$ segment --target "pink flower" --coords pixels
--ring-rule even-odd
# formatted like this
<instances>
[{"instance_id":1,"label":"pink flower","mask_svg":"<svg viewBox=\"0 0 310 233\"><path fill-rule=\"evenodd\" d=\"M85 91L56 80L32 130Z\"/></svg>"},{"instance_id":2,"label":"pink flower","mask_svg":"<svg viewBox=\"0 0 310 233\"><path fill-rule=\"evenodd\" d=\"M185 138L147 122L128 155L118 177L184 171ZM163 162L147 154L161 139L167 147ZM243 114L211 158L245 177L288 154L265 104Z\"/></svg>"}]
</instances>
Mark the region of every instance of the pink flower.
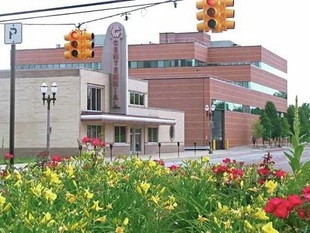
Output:
<instances>
[{"instance_id":1,"label":"pink flower","mask_svg":"<svg viewBox=\"0 0 310 233\"><path fill-rule=\"evenodd\" d=\"M82 143L87 143L91 142L91 139L90 138L86 136L87 137L82 138Z\"/></svg>"},{"instance_id":2,"label":"pink flower","mask_svg":"<svg viewBox=\"0 0 310 233\"><path fill-rule=\"evenodd\" d=\"M5 160L9 160L13 158L13 155L9 153L6 153L4 157L5 157Z\"/></svg>"},{"instance_id":3,"label":"pink flower","mask_svg":"<svg viewBox=\"0 0 310 233\"><path fill-rule=\"evenodd\" d=\"M101 144L101 140L97 138L96 138L92 140L92 145L96 147L100 146Z\"/></svg>"}]
</instances>

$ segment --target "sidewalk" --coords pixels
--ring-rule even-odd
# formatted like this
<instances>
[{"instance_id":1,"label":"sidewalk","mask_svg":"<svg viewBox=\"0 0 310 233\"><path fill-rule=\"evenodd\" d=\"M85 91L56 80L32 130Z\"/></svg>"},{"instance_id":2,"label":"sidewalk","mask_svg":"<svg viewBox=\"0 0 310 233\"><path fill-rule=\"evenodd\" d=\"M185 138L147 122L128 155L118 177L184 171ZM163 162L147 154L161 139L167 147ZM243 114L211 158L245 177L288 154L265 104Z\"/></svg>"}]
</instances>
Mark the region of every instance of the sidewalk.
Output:
<instances>
[{"instance_id":1,"label":"sidewalk","mask_svg":"<svg viewBox=\"0 0 310 233\"><path fill-rule=\"evenodd\" d=\"M179 163L183 160L187 160L200 158L203 156L210 157L211 162L221 161L225 158L228 157L232 159L236 159L236 158L252 154L253 155L260 156L261 159L266 153L274 151L283 151L287 149L287 147L271 147L273 148L261 147L245 146L239 146L241 147L236 147L223 150L215 150L210 155L208 150L188 150L180 152L168 153L159 153L147 155L142 154L142 155L138 154L138 157L142 159L154 159L158 160L160 159L166 162L171 163ZM18 169L19 168L26 166L26 164L14 164L14 167ZM108 154L106 157L106 161L112 161ZM4 169L5 165L0 165L0 170ZM116 157L111 158L114 160ZM131 156L136 156L135 154Z\"/></svg>"}]
</instances>

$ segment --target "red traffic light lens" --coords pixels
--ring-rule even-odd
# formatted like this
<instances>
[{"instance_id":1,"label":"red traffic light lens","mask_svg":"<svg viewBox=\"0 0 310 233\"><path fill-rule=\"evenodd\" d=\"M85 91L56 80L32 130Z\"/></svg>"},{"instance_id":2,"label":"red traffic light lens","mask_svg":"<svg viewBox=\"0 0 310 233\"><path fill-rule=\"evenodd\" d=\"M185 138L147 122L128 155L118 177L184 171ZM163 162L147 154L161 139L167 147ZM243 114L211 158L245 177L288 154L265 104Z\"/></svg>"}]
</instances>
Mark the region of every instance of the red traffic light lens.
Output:
<instances>
[{"instance_id":1,"label":"red traffic light lens","mask_svg":"<svg viewBox=\"0 0 310 233\"><path fill-rule=\"evenodd\" d=\"M215 6L216 2L216 0L207 0L207 4L210 6Z\"/></svg>"},{"instance_id":2,"label":"red traffic light lens","mask_svg":"<svg viewBox=\"0 0 310 233\"><path fill-rule=\"evenodd\" d=\"M73 31L71 34L71 38L76 39L78 38L78 34L77 31Z\"/></svg>"},{"instance_id":3,"label":"red traffic light lens","mask_svg":"<svg viewBox=\"0 0 310 233\"><path fill-rule=\"evenodd\" d=\"M213 8L209 8L207 11L207 15L211 17L214 17L216 14L216 10Z\"/></svg>"}]
</instances>

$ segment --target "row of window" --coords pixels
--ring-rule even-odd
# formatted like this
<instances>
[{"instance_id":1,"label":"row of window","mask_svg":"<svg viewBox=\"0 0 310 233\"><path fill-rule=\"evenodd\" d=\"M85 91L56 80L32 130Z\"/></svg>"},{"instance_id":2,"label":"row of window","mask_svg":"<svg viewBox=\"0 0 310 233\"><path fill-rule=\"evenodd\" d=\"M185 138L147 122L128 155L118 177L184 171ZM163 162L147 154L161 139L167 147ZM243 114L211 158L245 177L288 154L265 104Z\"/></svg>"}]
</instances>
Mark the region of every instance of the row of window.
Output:
<instances>
[{"instance_id":1,"label":"row of window","mask_svg":"<svg viewBox=\"0 0 310 233\"><path fill-rule=\"evenodd\" d=\"M102 111L102 99L103 91L102 87L97 86L93 85L88 85L87 90L87 110L96 111ZM130 92L130 104L135 105L144 106L145 104L145 94L141 93L138 93Z\"/></svg>"},{"instance_id":2,"label":"row of window","mask_svg":"<svg viewBox=\"0 0 310 233\"><path fill-rule=\"evenodd\" d=\"M128 129L124 126L115 126L114 129L114 142L117 143L126 143L126 129ZM102 138L102 136L103 134L101 125L88 125L87 128L87 136L93 138ZM148 130L148 142L158 142L158 128L156 127L149 127Z\"/></svg>"}]
</instances>

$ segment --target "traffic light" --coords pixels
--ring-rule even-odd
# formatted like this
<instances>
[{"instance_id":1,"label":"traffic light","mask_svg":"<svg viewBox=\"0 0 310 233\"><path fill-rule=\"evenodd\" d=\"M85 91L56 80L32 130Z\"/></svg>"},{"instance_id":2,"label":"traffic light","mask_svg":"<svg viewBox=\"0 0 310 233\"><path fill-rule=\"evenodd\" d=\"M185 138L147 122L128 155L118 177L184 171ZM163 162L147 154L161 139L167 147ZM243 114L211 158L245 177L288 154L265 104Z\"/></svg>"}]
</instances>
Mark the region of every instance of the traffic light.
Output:
<instances>
[{"instance_id":1,"label":"traffic light","mask_svg":"<svg viewBox=\"0 0 310 233\"><path fill-rule=\"evenodd\" d=\"M94 48L94 44L93 39L94 39L94 35L93 33L89 33L85 31L83 32L82 41L82 46L81 44L82 50L82 58L85 59L93 58L94 56L94 51L92 49Z\"/></svg>"},{"instance_id":2,"label":"traffic light","mask_svg":"<svg viewBox=\"0 0 310 233\"><path fill-rule=\"evenodd\" d=\"M201 22L197 24L197 29L198 31L209 32L207 31L217 32L220 28L220 1L222 0L203 0L201 1L197 1L196 4L196 8L202 11L200 11L196 13L196 18L203 22Z\"/></svg>"},{"instance_id":3,"label":"traffic light","mask_svg":"<svg viewBox=\"0 0 310 233\"><path fill-rule=\"evenodd\" d=\"M201 11L196 12L196 18L200 21L197 25L197 30L201 32L201 31L206 32L210 31L215 32L220 32L225 31L228 29L235 29L235 22L233 21L227 20L227 18L234 18L234 10L226 7L234 7L234 0L202 0L196 2L196 8Z\"/></svg>"},{"instance_id":4,"label":"traffic light","mask_svg":"<svg viewBox=\"0 0 310 233\"><path fill-rule=\"evenodd\" d=\"M68 34L65 35L64 38L66 41L70 41L66 43L64 45L65 52L64 53L64 58L69 59L80 59L81 57L81 44L82 40L81 31L78 29L74 29L76 30L73 30Z\"/></svg>"},{"instance_id":5,"label":"traffic light","mask_svg":"<svg viewBox=\"0 0 310 233\"><path fill-rule=\"evenodd\" d=\"M234 10L229 7L234 7L234 0L222 0L221 7L221 31L225 31L229 29L234 29L235 27L235 21L229 20L226 19L233 18L234 18L234 14L235 14Z\"/></svg>"},{"instance_id":6,"label":"traffic light","mask_svg":"<svg viewBox=\"0 0 310 233\"><path fill-rule=\"evenodd\" d=\"M206 0L196 1L196 8L201 11L198 11L196 14L196 19L200 21L197 25L197 30L200 32L204 32L209 31L207 27L206 26Z\"/></svg>"}]
</instances>

